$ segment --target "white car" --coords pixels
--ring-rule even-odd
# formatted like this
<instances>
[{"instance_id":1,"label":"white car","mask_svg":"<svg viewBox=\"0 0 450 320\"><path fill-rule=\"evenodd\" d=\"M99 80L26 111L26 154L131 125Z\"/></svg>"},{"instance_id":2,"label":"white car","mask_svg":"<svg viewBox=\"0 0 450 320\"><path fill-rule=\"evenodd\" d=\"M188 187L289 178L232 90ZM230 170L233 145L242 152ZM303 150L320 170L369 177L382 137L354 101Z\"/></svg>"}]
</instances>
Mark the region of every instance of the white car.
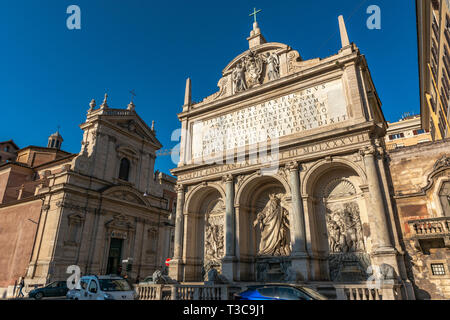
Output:
<instances>
[{"instance_id":1,"label":"white car","mask_svg":"<svg viewBox=\"0 0 450 320\"><path fill-rule=\"evenodd\" d=\"M135 300L135 292L133 289L124 278L116 276L98 276L92 275L90 276L83 276L80 280L79 289L71 293L71 299L76 300Z\"/></svg>"}]
</instances>

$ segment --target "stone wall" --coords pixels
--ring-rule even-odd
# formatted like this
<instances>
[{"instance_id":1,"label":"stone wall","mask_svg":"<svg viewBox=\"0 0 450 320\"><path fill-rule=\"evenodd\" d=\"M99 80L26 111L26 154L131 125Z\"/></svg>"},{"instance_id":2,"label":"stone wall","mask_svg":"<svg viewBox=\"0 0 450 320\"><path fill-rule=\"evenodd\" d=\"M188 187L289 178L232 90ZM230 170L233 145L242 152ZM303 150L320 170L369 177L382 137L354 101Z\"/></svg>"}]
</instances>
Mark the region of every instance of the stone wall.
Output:
<instances>
[{"instance_id":1,"label":"stone wall","mask_svg":"<svg viewBox=\"0 0 450 320\"><path fill-rule=\"evenodd\" d=\"M429 226L439 222L446 217L450 218L450 213L447 209L443 209L438 195L444 183L450 180L450 167L445 165L442 160L450 155L450 140L427 143L400 149L390 152L390 167L395 204L403 235L403 243L407 253L407 266L409 275L415 286L416 299L450 299L450 276L449 272L450 258L450 251L446 242L445 231L436 235L430 234L434 231L424 231L424 236L415 230L415 222L421 223L425 226ZM443 263L446 275L433 275L431 268L432 263Z\"/></svg>"},{"instance_id":2,"label":"stone wall","mask_svg":"<svg viewBox=\"0 0 450 320\"><path fill-rule=\"evenodd\" d=\"M2 288L14 285L15 281L24 276L26 272L35 240L36 231L40 217L42 201L38 198L37 200L20 203L6 207L0 207L0 241L1 245L0 264L0 288Z\"/></svg>"}]
</instances>

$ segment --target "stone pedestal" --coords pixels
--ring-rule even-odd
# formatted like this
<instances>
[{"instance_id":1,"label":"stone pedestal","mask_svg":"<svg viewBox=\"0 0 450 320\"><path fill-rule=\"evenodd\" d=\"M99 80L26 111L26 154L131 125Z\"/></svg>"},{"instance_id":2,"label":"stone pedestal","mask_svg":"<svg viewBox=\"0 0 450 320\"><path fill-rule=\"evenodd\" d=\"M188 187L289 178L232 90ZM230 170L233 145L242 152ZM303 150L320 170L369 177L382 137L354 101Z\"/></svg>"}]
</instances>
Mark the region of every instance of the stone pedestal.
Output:
<instances>
[{"instance_id":1,"label":"stone pedestal","mask_svg":"<svg viewBox=\"0 0 450 320\"><path fill-rule=\"evenodd\" d=\"M235 279L235 266L234 268L235 262L235 258L233 257L224 257L222 260L222 270L221 275L231 282Z\"/></svg>"},{"instance_id":2,"label":"stone pedestal","mask_svg":"<svg viewBox=\"0 0 450 320\"><path fill-rule=\"evenodd\" d=\"M305 253L301 253L294 256L291 256L291 270L292 274L288 277L290 277L289 281L305 281L309 280L310 276L309 260L309 256Z\"/></svg>"},{"instance_id":3,"label":"stone pedestal","mask_svg":"<svg viewBox=\"0 0 450 320\"><path fill-rule=\"evenodd\" d=\"M170 261L169 270L168 274L170 278L175 280L179 281L182 279L183 271L183 265L181 259L174 259Z\"/></svg>"}]
</instances>

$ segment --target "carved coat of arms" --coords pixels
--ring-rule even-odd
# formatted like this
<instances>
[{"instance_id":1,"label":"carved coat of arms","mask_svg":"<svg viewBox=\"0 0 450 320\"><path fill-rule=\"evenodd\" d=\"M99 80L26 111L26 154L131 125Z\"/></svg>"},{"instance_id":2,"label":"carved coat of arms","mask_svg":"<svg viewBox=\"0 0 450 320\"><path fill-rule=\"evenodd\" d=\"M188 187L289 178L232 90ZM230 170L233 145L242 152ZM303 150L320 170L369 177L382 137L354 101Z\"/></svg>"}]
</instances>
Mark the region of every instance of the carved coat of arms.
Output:
<instances>
[{"instance_id":1,"label":"carved coat of arms","mask_svg":"<svg viewBox=\"0 0 450 320\"><path fill-rule=\"evenodd\" d=\"M244 59L246 82L248 88L250 88L261 83L261 80L263 68L263 64L264 62L262 58L254 53L255 52L250 51L249 53Z\"/></svg>"}]
</instances>

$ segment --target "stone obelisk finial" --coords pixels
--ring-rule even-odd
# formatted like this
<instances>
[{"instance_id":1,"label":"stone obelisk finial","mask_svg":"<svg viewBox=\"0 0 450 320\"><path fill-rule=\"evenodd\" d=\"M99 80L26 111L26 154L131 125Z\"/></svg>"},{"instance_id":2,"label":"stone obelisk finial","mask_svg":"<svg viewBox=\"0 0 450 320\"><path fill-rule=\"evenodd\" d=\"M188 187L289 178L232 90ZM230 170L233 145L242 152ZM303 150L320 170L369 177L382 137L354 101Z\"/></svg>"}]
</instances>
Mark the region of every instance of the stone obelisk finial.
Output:
<instances>
[{"instance_id":1,"label":"stone obelisk finial","mask_svg":"<svg viewBox=\"0 0 450 320\"><path fill-rule=\"evenodd\" d=\"M340 36L341 38L342 48L346 47L350 45L350 43L344 20L343 16L341 14L338 19L339 21Z\"/></svg>"},{"instance_id":2,"label":"stone obelisk finial","mask_svg":"<svg viewBox=\"0 0 450 320\"><path fill-rule=\"evenodd\" d=\"M186 83L185 95L184 104L185 105L187 106L191 104L191 79L189 78L187 78Z\"/></svg>"}]
</instances>

